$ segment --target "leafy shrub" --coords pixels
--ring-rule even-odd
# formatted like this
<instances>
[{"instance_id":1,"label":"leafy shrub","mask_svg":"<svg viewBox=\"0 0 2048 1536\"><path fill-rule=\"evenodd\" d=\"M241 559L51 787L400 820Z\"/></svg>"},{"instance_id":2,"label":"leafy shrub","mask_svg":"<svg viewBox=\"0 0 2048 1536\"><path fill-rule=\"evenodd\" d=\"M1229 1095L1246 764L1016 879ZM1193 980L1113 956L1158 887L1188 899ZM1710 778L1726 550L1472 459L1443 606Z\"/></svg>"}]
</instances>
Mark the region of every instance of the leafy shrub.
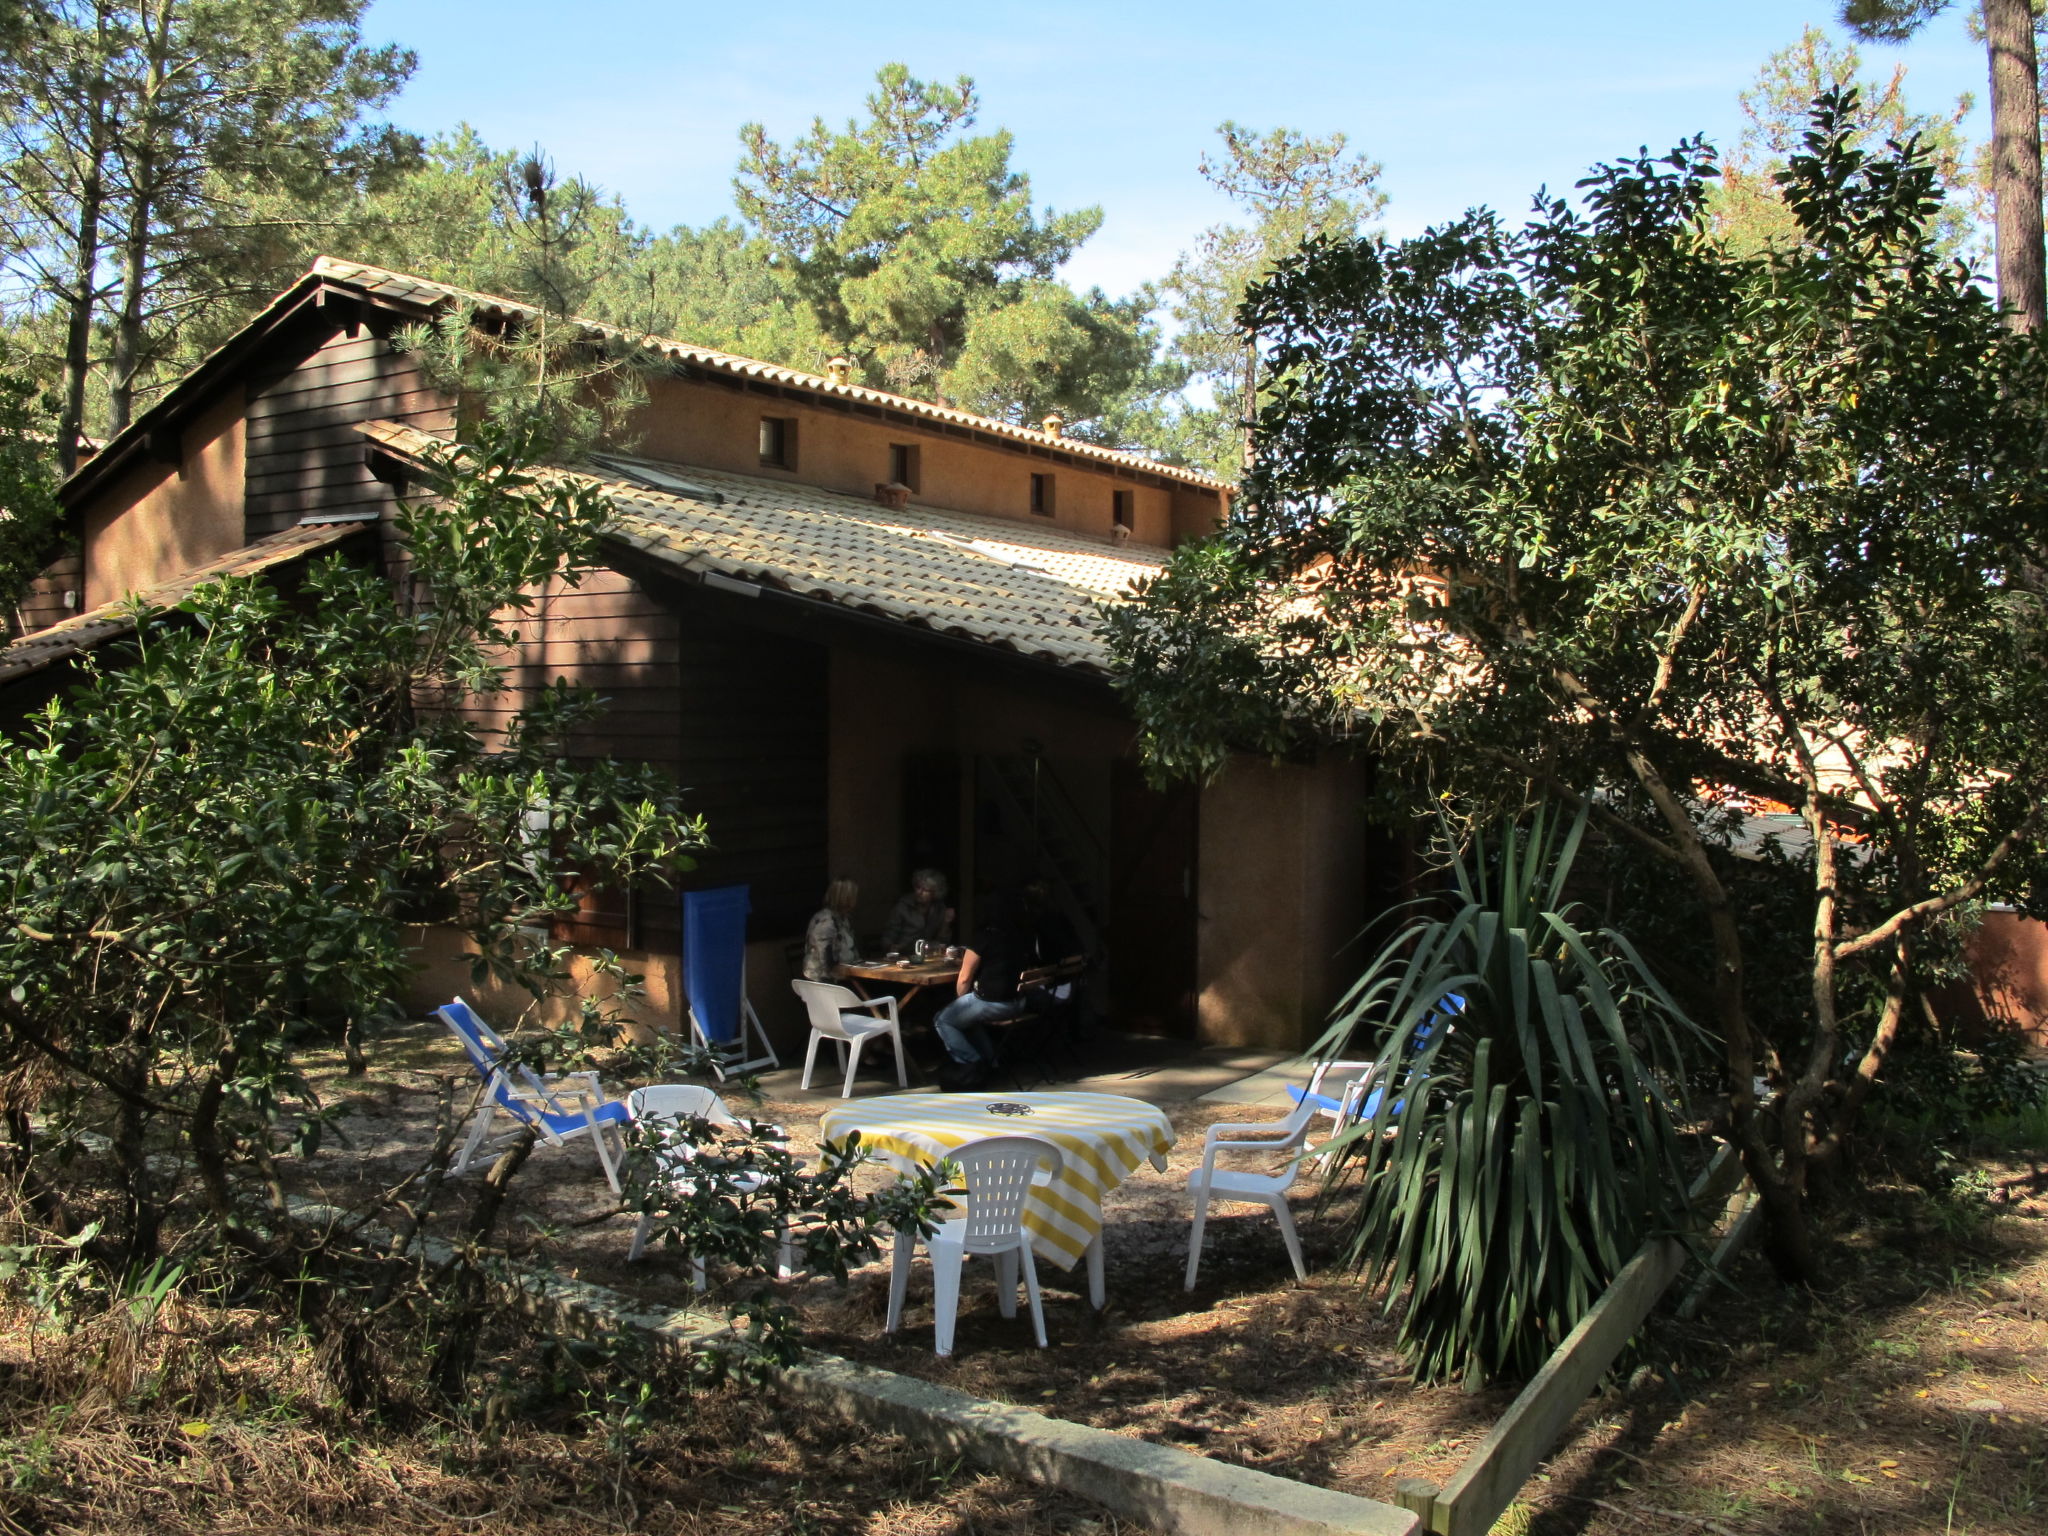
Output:
<instances>
[{"instance_id":1,"label":"leafy shrub","mask_svg":"<svg viewBox=\"0 0 2048 1536\"><path fill-rule=\"evenodd\" d=\"M1532 1374L1579 1320L1647 1237L1689 1225L1680 1123L1681 1042L1696 1032L1626 939L1614 929L1582 930L1582 910L1563 898L1586 818L1565 824L1548 808L1446 851L1455 898L1412 906L1340 1006L1316 1053L1332 1060L1370 1042L1382 1091L1370 1113L1339 1136L1331 1187L1355 1183L1360 1194L1347 1239L1349 1261L1372 1280L1387 1282L1389 1311L1401 1308L1398 1342L1420 1380L1480 1383Z\"/></svg>"}]
</instances>

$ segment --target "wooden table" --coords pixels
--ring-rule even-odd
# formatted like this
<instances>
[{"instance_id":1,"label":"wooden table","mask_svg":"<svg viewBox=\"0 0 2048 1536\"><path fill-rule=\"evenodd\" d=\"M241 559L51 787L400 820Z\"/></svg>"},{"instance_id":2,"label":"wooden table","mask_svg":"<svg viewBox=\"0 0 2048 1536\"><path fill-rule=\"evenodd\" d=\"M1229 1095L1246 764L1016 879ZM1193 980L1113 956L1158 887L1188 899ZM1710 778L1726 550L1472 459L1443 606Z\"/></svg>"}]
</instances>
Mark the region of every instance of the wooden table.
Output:
<instances>
[{"instance_id":1,"label":"wooden table","mask_svg":"<svg viewBox=\"0 0 2048 1536\"><path fill-rule=\"evenodd\" d=\"M899 1012L907 1009L910 1001L926 988L942 986L950 990L958 980L962 961L941 959L920 962L908 961L894 965L876 961L842 966L841 975L864 999L872 995L860 983L864 980L906 987L899 1000Z\"/></svg>"},{"instance_id":2,"label":"wooden table","mask_svg":"<svg viewBox=\"0 0 2048 1536\"><path fill-rule=\"evenodd\" d=\"M834 1141L858 1129L863 1143L906 1169L936 1161L968 1141L988 1136L1021 1135L1040 1137L1058 1147L1064 1160L1060 1175L1033 1187L1022 1217L1035 1253L1068 1270L1084 1255L1088 1258L1091 1301L1099 1310L1104 1300L1101 1251L1102 1199L1121 1184L1147 1159L1162 1173L1176 1134L1170 1118L1154 1105L1124 1096L1070 1092L1014 1093L980 1092L968 1094L909 1093L854 1100L828 1109L820 1120L820 1138ZM1028 1114L997 1112L1023 1105Z\"/></svg>"}]
</instances>

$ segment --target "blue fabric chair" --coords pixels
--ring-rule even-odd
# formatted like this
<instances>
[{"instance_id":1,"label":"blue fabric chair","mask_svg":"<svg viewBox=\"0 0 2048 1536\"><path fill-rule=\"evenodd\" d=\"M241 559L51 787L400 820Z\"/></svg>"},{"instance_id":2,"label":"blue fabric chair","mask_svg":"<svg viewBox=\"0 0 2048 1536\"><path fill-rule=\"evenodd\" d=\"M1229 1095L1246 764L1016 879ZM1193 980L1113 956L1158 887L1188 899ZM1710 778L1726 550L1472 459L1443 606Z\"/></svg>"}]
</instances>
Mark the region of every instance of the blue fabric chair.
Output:
<instances>
[{"instance_id":1,"label":"blue fabric chair","mask_svg":"<svg viewBox=\"0 0 2048 1536\"><path fill-rule=\"evenodd\" d=\"M750 909L749 887L742 884L683 893L683 980L687 1013L694 1038L717 1057L715 1069L719 1077L780 1066L779 1059L745 993L746 918ZM749 1058L749 1030L761 1053Z\"/></svg>"},{"instance_id":2,"label":"blue fabric chair","mask_svg":"<svg viewBox=\"0 0 2048 1536\"><path fill-rule=\"evenodd\" d=\"M1289 1085L1287 1092L1295 1104L1310 1103L1319 1114L1332 1120L1332 1135L1349 1123L1370 1118L1377 1113L1382 1095L1381 1087L1373 1082L1377 1062L1337 1060L1318 1064L1307 1086ZM1449 1029L1466 1004L1462 994L1446 994L1428 1019L1412 1032L1405 1051L1409 1057L1416 1055L1439 1026ZM1331 1085L1326 1082L1330 1074L1357 1073L1352 1079ZM1392 1108L1398 1113L1399 1101Z\"/></svg>"},{"instance_id":3,"label":"blue fabric chair","mask_svg":"<svg viewBox=\"0 0 2048 1536\"><path fill-rule=\"evenodd\" d=\"M435 1012L462 1044L483 1085L470 1129L451 1171L463 1175L483 1150L499 1113L510 1117L517 1129L532 1127L547 1144L556 1147L588 1135L613 1193L622 1193L619 1170L624 1148L621 1128L632 1118L626 1103L605 1100L595 1072L541 1075L522 1063L508 1061L509 1045L459 996Z\"/></svg>"}]
</instances>

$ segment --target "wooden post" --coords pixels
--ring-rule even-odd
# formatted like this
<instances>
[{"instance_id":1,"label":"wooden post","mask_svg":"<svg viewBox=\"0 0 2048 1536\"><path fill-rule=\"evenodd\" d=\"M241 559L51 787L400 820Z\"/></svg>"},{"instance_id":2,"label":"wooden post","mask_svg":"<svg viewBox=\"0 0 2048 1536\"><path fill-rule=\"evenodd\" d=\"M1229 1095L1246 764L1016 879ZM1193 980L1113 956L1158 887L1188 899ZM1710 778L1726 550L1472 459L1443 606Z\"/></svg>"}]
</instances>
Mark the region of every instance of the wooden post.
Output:
<instances>
[{"instance_id":1,"label":"wooden post","mask_svg":"<svg viewBox=\"0 0 2048 1536\"><path fill-rule=\"evenodd\" d=\"M1423 1478L1405 1477L1396 1480L1393 1489L1394 1502L1418 1516L1424 1530L1433 1532L1442 1529L1435 1522L1438 1510L1437 1499L1439 1491L1437 1485Z\"/></svg>"}]
</instances>

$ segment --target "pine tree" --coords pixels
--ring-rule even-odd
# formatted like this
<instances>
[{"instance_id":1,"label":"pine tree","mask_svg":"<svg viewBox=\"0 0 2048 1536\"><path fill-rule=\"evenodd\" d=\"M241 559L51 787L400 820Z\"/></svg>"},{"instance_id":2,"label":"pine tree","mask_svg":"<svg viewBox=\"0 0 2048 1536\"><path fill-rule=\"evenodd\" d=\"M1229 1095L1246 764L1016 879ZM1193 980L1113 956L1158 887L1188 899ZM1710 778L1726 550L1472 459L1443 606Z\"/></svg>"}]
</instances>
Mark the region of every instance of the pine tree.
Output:
<instances>
[{"instance_id":1,"label":"pine tree","mask_svg":"<svg viewBox=\"0 0 2048 1536\"><path fill-rule=\"evenodd\" d=\"M1101 226L1101 209L1035 212L1028 178L1010 168L1012 137L1005 131L970 136L980 105L971 79L925 83L893 63L881 69L864 118L835 131L818 118L805 136L784 148L755 123L741 130L744 154L734 186L740 212L770 244L823 334L850 356L871 384L1023 421L1054 408L1075 421L1102 417L1134 387L1144 387L1151 351L1139 306L1073 291L1057 279L1060 266Z\"/></svg>"},{"instance_id":2,"label":"pine tree","mask_svg":"<svg viewBox=\"0 0 2048 1536\"><path fill-rule=\"evenodd\" d=\"M1228 120L1216 130L1223 141L1221 156L1203 155L1199 166L1202 176L1254 217L1249 225L1223 223L1204 232L1195 250L1182 256L1164 284L1177 326L1173 356L1209 394L1211 404L1193 406L1161 424L1176 455L1228 479L1240 471L1250 404L1257 389L1257 353L1253 338L1239 327L1236 315L1248 288L1312 237L1356 238L1388 201L1377 185L1382 166L1350 152L1343 133L1316 138L1282 126L1262 134Z\"/></svg>"},{"instance_id":3,"label":"pine tree","mask_svg":"<svg viewBox=\"0 0 2048 1536\"><path fill-rule=\"evenodd\" d=\"M1979 12L1988 55L1992 122L1991 181L1995 207L1997 291L2016 328L2035 331L2048 322L2048 249L2044 249L2040 87L2032 0L1980 0ZM1948 8L1951 0L1843 0L1841 20L1861 38L1890 41L1903 40Z\"/></svg>"},{"instance_id":4,"label":"pine tree","mask_svg":"<svg viewBox=\"0 0 2048 1536\"><path fill-rule=\"evenodd\" d=\"M390 97L413 69L413 55L397 47L365 48L358 25L368 0L27 0L18 37L0 60L0 188L9 217L7 261L17 281L32 290L31 309L61 331L58 451L65 470L72 468L85 419L88 375L101 363L107 431L125 427L154 368L187 340L239 320L255 296L277 286L279 261L296 261L302 230L349 193L417 154L412 138L361 118ZM104 329L107 355L95 358L95 339Z\"/></svg>"},{"instance_id":5,"label":"pine tree","mask_svg":"<svg viewBox=\"0 0 2048 1536\"><path fill-rule=\"evenodd\" d=\"M1740 99L1747 122L1736 150L1727 159L1711 203L1716 226L1737 251L1755 255L1797 237L1797 220L1780 195L1778 178L1792 156L1803 151L1812 101L1826 92L1856 90L1857 146L1873 153L1889 141L1919 140L1946 198L1936 216L1940 248L1976 265L1981 256L1981 190L1972 165L1974 147L1962 130L1974 99L1965 94L1948 113L1928 114L1911 110L1905 95L1906 67L1899 64L1881 84L1861 79L1862 57L1853 45L1836 47L1821 28L1808 26L1796 43L1771 55Z\"/></svg>"}]
</instances>

